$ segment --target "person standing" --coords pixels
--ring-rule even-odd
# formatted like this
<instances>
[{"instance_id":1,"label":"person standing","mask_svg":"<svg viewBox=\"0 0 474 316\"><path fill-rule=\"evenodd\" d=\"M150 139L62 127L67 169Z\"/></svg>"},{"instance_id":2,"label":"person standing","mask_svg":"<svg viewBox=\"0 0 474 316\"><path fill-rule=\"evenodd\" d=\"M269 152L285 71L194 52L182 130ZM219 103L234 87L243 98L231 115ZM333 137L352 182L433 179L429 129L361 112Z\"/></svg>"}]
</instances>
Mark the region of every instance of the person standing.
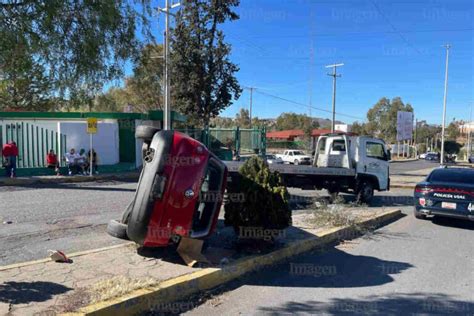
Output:
<instances>
[{"instance_id":1,"label":"person standing","mask_svg":"<svg viewBox=\"0 0 474 316\"><path fill-rule=\"evenodd\" d=\"M12 178L16 177L17 158L19 153L18 148L15 142L11 141L3 146L2 151L2 155L4 156L5 160L4 164L6 169L6 176Z\"/></svg>"}]
</instances>

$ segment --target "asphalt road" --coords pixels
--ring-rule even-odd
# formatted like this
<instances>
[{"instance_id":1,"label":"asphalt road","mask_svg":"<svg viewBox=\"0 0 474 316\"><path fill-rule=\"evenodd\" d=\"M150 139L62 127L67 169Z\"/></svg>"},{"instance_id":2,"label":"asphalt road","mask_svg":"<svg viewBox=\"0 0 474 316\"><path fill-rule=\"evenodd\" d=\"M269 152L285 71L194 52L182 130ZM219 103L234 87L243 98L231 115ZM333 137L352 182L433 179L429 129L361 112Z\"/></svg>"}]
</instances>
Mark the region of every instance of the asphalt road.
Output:
<instances>
[{"instance_id":1,"label":"asphalt road","mask_svg":"<svg viewBox=\"0 0 474 316\"><path fill-rule=\"evenodd\" d=\"M111 182L95 182L76 184L44 185L33 187L0 187L0 266L20 262L47 257L47 250L52 249L63 250L67 253L98 248L123 242L106 234L106 224L110 219L119 218L123 210L132 198L136 187L136 183ZM1 224L10 220L12 224Z\"/></svg>"},{"instance_id":2,"label":"asphalt road","mask_svg":"<svg viewBox=\"0 0 474 316\"><path fill-rule=\"evenodd\" d=\"M411 190L400 190L393 193L392 204L398 204L407 216L377 231L371 235L294 258L284 263L250 275L227 286L207 296L207 299L196 299L184 306L192 306L195 308L187 311L186 315L301 315L305 314L322 315L474 315L474 273L472 267L474 263L474 223L449 219L418 220L413 217L410 196ZM379 197L380 202L391 199L390 197ZM179 301L175 307L180 308Z\"/></svg>"},{"instance_id":3,"label":"asphalt road","mask_svg":"<svg viewBox=\"0 0 474 316\"><path fill-rule=\"evenodd\" d=\"M46 258L48 249L57 249L68 253L98 248L121 243L121 240L110 237L106 232L106 225L110 219L119 218L125 207L132 198L136 187L136 183L113 182L112 181L74 184L46 185L20 187L0 187L0 266L37 259ZM389 193L379 193L374 205L379 206L383 205L390 206L406 203L411 203L411 191L403 195L396 190ZM295 189L290 189L290 193L300 196L323 196L327 193L323 191L306 191ZM294 214L300 212L303 206L297 198L292 204L295 208ZM4 222L11 222L11 224L1 224Z\"/></svg>"},{"instance_id":4,"label":"asphalt road","mask_svg":"<svg viewBox=\"0 0 474 316\"><path fill-rule=\"evenodd\" d=\"M396 162L390 163L390 173L396 175L398 175L406 173L410 171L420 170L430 168L435 168L439 166L439 163L430 161L422 160L416 160L418 161L402 162Z\"/></svg>"}]
</instances>

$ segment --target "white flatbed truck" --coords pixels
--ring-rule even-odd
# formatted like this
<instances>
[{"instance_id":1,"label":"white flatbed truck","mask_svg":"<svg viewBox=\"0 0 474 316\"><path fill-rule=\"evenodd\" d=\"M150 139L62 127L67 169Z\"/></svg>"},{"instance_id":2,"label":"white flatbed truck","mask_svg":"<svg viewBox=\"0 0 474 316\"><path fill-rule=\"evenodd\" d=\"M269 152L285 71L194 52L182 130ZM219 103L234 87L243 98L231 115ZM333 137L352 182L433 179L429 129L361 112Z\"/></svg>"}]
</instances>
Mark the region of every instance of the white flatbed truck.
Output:
<instances>
[{"instance_id":1,"label":"white flatbed truck","mask_svg":"<svg viewBox=\"0 0 474 316\"><path fill-rule=\"evenodd\" d=\"M298 165L270 164L269 168L273 171L279 171L286 186L307 189L327 189L333 199L339 192L355 194L357 202L370 203L375 190L386 191L390 189L389 167L390 153L383 140L364 136L350 136L339 134L331 134L320 137L316 146L312 165ZM230 177L236 177L239 169L243 162L235 161L226 161Z\"/></svg>"}]
</instances>

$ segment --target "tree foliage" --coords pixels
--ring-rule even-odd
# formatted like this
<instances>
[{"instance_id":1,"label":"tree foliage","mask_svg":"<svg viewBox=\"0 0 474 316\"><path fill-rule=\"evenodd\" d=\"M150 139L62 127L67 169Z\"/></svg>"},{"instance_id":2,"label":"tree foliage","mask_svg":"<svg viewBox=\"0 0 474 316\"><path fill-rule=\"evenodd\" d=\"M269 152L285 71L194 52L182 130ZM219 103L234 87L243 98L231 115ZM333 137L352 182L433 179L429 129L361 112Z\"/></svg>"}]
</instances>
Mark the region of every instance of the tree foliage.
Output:
<instances>
[{"instance_id":1,"label":"tree foliage","mask_svg":"<svg viewBox=\"0 0 474 316\"><path fill-rule=\"evenodd\" d=\"M397 112L402 111L413 112L413 108L409 103L405 104L400 97L396 97L391 100L384 97L379 100L367 113L367 118L368 122L366 123L364 131L369 135L381 138L388 142L395 142L397 133Z\"/></svg>"},{"instance_id":2,"label":"tree foliage","mask_svg":"<svg viewBox=\"0 0 474 316\"><path fill-rule=\"evenodd\" d=\"M452 141L456 141L458 137L462 136L461 135L460 128L460 123L456 121L453 121L447 126L445 131L446 133L446 139Z\"/></svg>"},{"instance_id":3,"label":"tree foliage","mask_svg":"<svg viewBox=\"0 0 474 316\"><path fill-rule=\"evenodd\" d=\"M24 90L35 97L26 97L32 100L25 103L28 108L40 107L41 102L36 101L49 95L62 96L73 99L84 97L89 104L97 92L101 90L104 83L123 75L123 64L138 53L140 45L136 32L140 27L146 38L150 37L148 18L152 11L148 0L127 1L123 0L103 0L99 1L77 0L26 0L20 1L8 0L0 2L0 64L2 71L2 86L7 86L6 91ZM24 67L18 67L15 63L19 59ZM46 83L47 87L38 88ZM24 79L31 76L30 81Z\"/></svg>"},{"instance_id":4,"label":"tree foliage","mask_svg":"<svg viewBox=\"0 0 474 316\"><path fill-rule=\"evenodd\" d=\"M235 120L235 124L240 127L243 128L248 128L252 125L250 124L251 122L249 112L249 110L242 108L241 108L239 112L236 115Z\"/></svg>"},{"instance_id":5,"label":"tree foliage","mask_svg":"<svg viewBox=\"0 0 474 316\"><path fill-rule=\"evenodd\" d=\"M122 111L129 106L132 111L145 113L150 110L163 109L163 57L163 46L160 44L149 44L144 46L137 58L134 60L133 71L133 75L125 79L124 87L112 87L107 92L100 95L95 98L93 104L94 111Z\"/></svg>"},{"instance_id":6,"label":"tree foliage","mask_svg":"<svg viewBox=\"0 0 474 316\"><path fill-rule=\"evenodd\" d=\"M286 112L281 114L277 117L275 126L277 130L285 130L300 129L304 131L306 136L310 136L312 130L318 128L319 124L317 121L305 114L298 114L291 112Z\"/></svg>"},{"instance_id":7,"label":"tree foliage","mask_svg":"<svg viewBox=\"0 0 474 316\"><path fill-rule=\"evenodd\" d=\"M239 0L216 1L212 0L188 0L176 16L176 25L172 32L171 43L172 92L174 108L192 118L197 125L208 125L211 118L216 116L241 95L241 89L234 74L240 69L229 60L232 47L224 42L224 33L217 27L227 21L234 21L240 17L233 11L234 7L239 5Z\"/></svg>"}]
</instances>

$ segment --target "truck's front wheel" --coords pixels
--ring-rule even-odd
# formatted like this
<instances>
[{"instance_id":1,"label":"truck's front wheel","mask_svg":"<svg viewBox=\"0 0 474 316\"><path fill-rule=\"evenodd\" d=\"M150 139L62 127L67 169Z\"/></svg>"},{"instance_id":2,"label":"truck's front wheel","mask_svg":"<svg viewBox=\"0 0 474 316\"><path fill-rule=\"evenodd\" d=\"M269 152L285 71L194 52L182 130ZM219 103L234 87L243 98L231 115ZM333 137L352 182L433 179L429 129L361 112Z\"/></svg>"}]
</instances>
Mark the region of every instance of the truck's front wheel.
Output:
<instances>
[{"instance_id":1,"label":"truck's front wheel","mask_svg":"<svg viewBox=\"0 0 474 316\"><path fill-rule=\"evenodd\" d=\"M294 161L294 165L299 165L299 162L296 158Z\"/></svg>"},{"instance_id":2,"label":"truck's front wheel","mask_svg":"<svg viewBox=\"0 0 474 316\"><path fill-rule=\"evenodd\" d=\"M358 204L365 203L369 204L374 195L374 188L373 184L369 181L362 181L358 187L356 195L356 201Z\"/></svg>"}]
</instances>

